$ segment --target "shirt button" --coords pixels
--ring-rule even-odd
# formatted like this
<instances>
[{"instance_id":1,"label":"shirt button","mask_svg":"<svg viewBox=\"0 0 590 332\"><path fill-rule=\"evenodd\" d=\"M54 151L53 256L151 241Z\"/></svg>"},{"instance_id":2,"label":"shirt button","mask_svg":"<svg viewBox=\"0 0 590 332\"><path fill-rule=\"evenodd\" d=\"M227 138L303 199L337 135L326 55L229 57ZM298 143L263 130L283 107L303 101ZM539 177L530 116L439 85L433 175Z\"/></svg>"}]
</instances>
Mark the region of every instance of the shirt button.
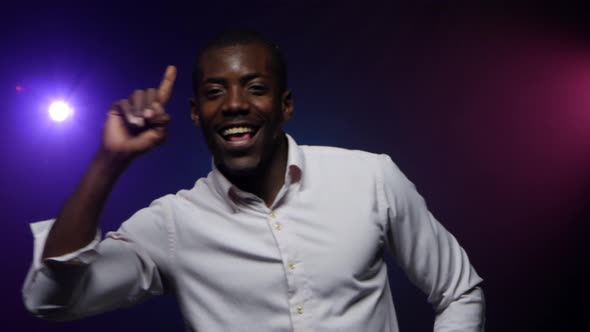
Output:
<instances>
[{"instance_id":1,"label":"shirt button","mask_svg":"<svg viewBox=\"0 0 590 332\"><path fill-rule=\"evenodd\" d=\"M277 222L277 223L274 224L274 228L278 231L280 231L282 229L282 225L281 224Z\"/></svg>"},{"instance_id":2,"label":"shirt button","mask_svg":"<svg viewBox=\"0 0 590 332\"><path fill-rule=\"evenodd\" d=\"M296 309L298 314L303 314L304 310L305 309L301 306L297 306L297 307Z\"/></svg>"},{"instance_id":3,"label":"shirt button","mask_svg":"<svg viewBox=\"0 0 590 332\"><path fill-rule=\"evenodd\" d=\"M274 211L272 211L270 215L272 217L270 218L276 219L276 215Z\"/></svg>"},{"instance_id":4,"label":"shirt button","mask_svg":"<svg viewBox=\"0 0 590 332\"><path fill-rule=\"evenodd\" d=\"M288 265L289 269L294 270L296 266L296 264L294 263L289 263Z\"/></svg>"}]
</instances>

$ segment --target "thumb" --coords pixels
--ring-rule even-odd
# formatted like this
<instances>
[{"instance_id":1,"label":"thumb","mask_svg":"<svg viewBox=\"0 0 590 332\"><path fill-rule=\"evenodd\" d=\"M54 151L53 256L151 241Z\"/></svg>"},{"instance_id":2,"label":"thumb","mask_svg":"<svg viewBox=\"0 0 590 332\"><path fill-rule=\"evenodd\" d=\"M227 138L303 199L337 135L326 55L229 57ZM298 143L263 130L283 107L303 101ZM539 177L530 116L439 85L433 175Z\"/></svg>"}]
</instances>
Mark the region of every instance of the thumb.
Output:
<instances>
[{"instance_id":1,"label":"thumb","mask_svg":"<svg viewBox=\"0 0 590 332\"><path fill-rule=\"evenodd\" d=\"M144 131L132 139L129 143L131 150L139 154L146 152L152 148L158 145L164 141L166 135L165 128L160 127L158 128L152 128Z\"/></svg>"}]
</instances>

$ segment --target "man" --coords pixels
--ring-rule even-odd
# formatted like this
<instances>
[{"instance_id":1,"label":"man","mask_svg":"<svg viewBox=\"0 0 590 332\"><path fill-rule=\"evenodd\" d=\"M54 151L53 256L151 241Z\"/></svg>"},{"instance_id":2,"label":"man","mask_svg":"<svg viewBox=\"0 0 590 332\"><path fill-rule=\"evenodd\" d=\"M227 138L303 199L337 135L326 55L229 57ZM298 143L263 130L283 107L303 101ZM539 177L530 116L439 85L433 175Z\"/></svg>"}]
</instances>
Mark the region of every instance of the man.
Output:
<instances>
[{"instance_id":1,"label":"man","mask_svg":"<svg viewBox=\"0 0 590 332\"><path fill-rule=\"evenodd\" d=\"M286 68L279 50L264 37L250 32L228 32L216 38L200 53L193 75L195 97L192 104L192 121L201 128L213 157L213 169L206 178L199 179L193 188L163 197L138 212L99 243L98 220L102 206L117 178L135 158L164 141L169 117L164 111L176 76L175 67L168 67L159 88L136 92L113 106L106 121L102 145L79 186L56 219L31 225L35 238L35 257L23 289L25 306L37 316L52 319L72 319L134 304L154 295L172 291L177 297L189 331L398 331L398 327L382 254L389 249L411 280L427 294L436 311L435 331L483 331L484 301L479 278L459 244L428 211L422 198L388 156L328 147L299 146L281 128L293 113L293 96L286 86Z\"/></svg>"}]
</instances>

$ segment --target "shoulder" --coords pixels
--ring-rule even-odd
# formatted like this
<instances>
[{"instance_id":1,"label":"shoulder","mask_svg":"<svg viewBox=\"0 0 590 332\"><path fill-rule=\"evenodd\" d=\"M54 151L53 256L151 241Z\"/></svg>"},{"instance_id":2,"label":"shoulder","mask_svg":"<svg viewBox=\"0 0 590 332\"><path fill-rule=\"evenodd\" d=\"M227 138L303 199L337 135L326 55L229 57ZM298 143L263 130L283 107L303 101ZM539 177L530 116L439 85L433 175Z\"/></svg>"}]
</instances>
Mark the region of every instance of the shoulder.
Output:
<instances>
[{"instance_id":1,"label":"shoulder","mask_svg":"<svg viewBox=\"0 0 590 332\"><path fill-rule=\"evenodd\" d=\"M166 195L158 199L166 204L172 208L182 206L188 204L195 204L199 197L202 197L204 191L209 191L211 186L210 179L203 177L199 178L191 188L184 188L179 190L175 193Z\"/></svg>"},{"instance_id":2,"label":"shoulder","mask_svg":"<svg viewBox=\"0 0 590 332\"><path fill-rule=\"evenodd\" d=\"M303 145L301 148L305 157L306 164L311 166L332 167L337 167L338 169L356 171L364 171L364 173L371 173L378 177L382 176L385 170L397 169L397 167L389 155L359 150L327 146L313 146Z\"/></svg>"},{"instance_id":3,"label":"shoulder","mask_svg":"<svg viewBox=\"0 0 590 332\"><path fill-rule=\"evenodd\" d=\"M216 209L223 201L218 188L212 172L210 172L208 176L199 178L191 188L181 189L174 194L170 194L160 198L159 199L167 205L173 214L193 214L198 213L204 210Z\"/></svg>"},{"instance_id":4,"label":"shoulder","mask_svg":"<svg viewBox=\"0 0 590 332\"><path fill-rule=\"evenodd\" d=\"M306 162L309 161L313 162L317 161L324 162L343 163L341 162L366 163L370 164L373 163L378 163L381 156L380 154L370 152L361 150L348 149L339 147L304 145L301 148L306 158Z\"/></svg>"}]
</instances>

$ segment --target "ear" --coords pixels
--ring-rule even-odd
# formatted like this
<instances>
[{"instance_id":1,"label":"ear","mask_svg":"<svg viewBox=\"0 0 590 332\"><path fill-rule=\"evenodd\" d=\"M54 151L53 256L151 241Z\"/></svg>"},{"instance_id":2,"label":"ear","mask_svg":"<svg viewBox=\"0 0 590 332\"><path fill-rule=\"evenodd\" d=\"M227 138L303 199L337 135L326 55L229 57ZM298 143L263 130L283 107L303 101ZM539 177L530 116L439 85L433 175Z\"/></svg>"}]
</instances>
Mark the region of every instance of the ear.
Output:
<instances>
[{"instance_id":1,"label":"ear","mask_svg":"<svg viewBox=\"0 0 590 332\"><path fill-rule=\"evenodd\" d=\"M200 128L201 126L200 118L198 112L198 106L197 102L195 98L191 98L190 100L191 112L191 119L193 123L195 126Z\"/></svg>"},{"instance_id":2,"label":"ear","mask_svg":"<svg viewBox=\"0 0 590 332\"><path fill-rule=\"evenodd\" d=\"M286 90L282 95L281 100L281 104L283 119L283 123L286 122L292 117L294 109L293 96L292 92L290 90Z\"/></svg>"}]
</instances>

